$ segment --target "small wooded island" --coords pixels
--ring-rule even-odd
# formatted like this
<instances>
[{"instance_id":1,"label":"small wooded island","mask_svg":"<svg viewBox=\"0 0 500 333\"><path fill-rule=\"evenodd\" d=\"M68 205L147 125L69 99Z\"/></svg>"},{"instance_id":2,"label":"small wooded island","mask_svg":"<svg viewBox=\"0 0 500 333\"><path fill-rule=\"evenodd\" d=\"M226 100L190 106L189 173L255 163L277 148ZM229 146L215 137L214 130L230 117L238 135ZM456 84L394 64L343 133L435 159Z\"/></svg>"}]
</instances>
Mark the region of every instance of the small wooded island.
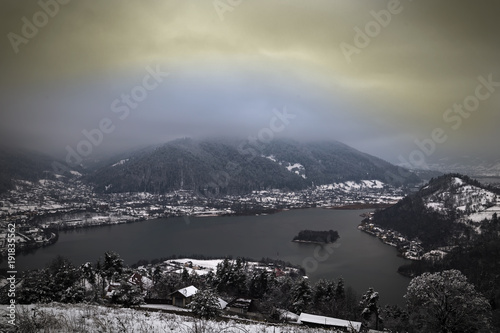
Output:
<instances>
[{"instance_id":1,"label":"small wooded island","mask_svg":"<svg viewBox=\"0 0 500 333\"><path fill-rule=\"evenodd\" d=\"M338 231L328 230L330 231L323 231L301 230L298 235L293 238L292 242L311 243L332 243L336 241L339 237Z\"/></svg>"}]
</instances>

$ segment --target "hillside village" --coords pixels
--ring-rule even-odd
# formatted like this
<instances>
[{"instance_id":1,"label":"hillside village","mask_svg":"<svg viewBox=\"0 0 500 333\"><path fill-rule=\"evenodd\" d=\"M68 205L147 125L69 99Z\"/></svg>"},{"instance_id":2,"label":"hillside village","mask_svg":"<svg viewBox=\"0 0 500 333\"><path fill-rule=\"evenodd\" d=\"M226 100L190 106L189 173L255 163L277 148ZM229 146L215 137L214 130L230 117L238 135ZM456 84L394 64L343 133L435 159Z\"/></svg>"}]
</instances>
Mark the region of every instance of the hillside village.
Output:
<instances>
[{"instance_id":1,"label":"hillside village","mask_svg":"<svg viewBox=\"0 0 500 333\"><path fill-rule=\"evenodd\" d=\"M208 197L192 191L181 190L165 194L153 194L144 192L132 193L118 193L104 194L95 192L92 188L77 178L70 181L43 179L37 182L16 181L16 188L0 196L0 252L5 253L7 224L14 222L16 226L16 243L19 249L45 246L57 241L57 230L136 222L148 219L180 216L197 217L242 214L266 214L281 210L314 207L332 208L359 205L366 207L375 206L384 206L393 204L404 196L405 190L374 180L353 181L315 186L306 190L291 192L273 189L252 192L245 195L229 195L214 197Z\"/></svg>"},{"instance_id":2,"label":"hillside village","mask_svg":"<svg viewBox=\"0 0 500 333\"><path fill-rule=\"evenodd\" d=\"M49 269L59 282L55 284L51 281L44 281L42 271L34 271L18 281L18 302L22 304L30 303L62 302L79 303L84 300L92 299L103 305L117 304L143 311L150 311L192 317L198 315L194 303L201 301L195 296L211 289L215 299L214 311L219 320L235 320L250 325L260 326L264 322L269 322L276 327L294 329L300 326L334 329L339 331L360 332L361 322L320 315L320 297L326 297L331 292L321 290L326 281L313 286L309 284L301 269L276 261L249 261L239 258L235 260L221 259L204 259L182 258L162 260L154 264L150 263L125 267L117 254L108 252L101 266L88 263L78 268L61 258L54 260ZM346 296L343 283L340 279L338 283L330 282L336 293L339 306ZM346 312L341 316L356 316L357 307L350 303L349 307L354 306L354 314ZM37 309L54 307L61 308L57 303L51 305L39 305ZM45 297L42 284L46 284L51 291ZM284 287L292 289L285 294L278 290Z\"/></svg>"}]
</instances>

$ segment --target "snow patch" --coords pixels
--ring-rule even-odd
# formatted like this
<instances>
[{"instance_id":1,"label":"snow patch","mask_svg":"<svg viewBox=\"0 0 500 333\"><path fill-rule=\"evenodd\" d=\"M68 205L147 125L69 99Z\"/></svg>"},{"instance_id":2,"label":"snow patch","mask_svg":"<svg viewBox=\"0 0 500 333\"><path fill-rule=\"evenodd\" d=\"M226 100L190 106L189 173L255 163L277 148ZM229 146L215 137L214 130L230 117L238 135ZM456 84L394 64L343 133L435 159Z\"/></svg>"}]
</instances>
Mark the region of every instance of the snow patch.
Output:
<instances>
[{"instance_id":1,"label":"snow patch","mask_svg":"<svg viewBox=\"0 0 500 333\"><path fill-rule=\"evenodd\" d=\"M112 167L119 166L117 165L122 165L128 161L130 160L128 159L123 159L118 162L110 166Z\"/></svg>"},{"instance_id":2,"label":"snow patch","mask_svg":"<svg viewBox=\"0 0 500 333\"><path fill-rule=\"evenodd\" d=\"M458 177L452 177L449 187L435 191L435 192L423 198L425 206L429 209L437 212L441 214L446 215L453 211L459 212L464 219L463 221L469 219L475 222L479 222L485 218L491 218L493 213L484 214L483 212L497 203L497 195L494 193L479 187L468 184Z\"/></svg>"},{"instance_id":3,"label":"snow patch","mask_svg":"<svg viewBox=\"0 0 500 333\"><path fill-rule=\"evenodd\" d=\"M321 185L319 187L324 190L338 190L351 191L365 189L382 189L385 184L378 180L361 180L360 182L350 181L346 181L346 182Z\"/></svg>"},{"instance_id":4,"label":"snow patch","mask_svg":"<svg viewBox=\"0 0 500 333\"><path fill-rule=\"evenodd\" d=\"M296 174L300 176L304 179L308 179L307 178L305 174L305 168L302 164L298 163L293 163L282 161L277 160L275 156L274 155L270 155L268 156L262 155L262 157L266 158L285 167L288 171Z\"/></svg>"},{"instance_id":5,"label":"snow patch","mask_svg":"<svg viewBox=\"0 0 500 333\"><path fill-rule=\"evenodd\" d=\"M484 220L485 219L491 220L492 219L494 214L496 213L498 217L499 215L500 217L500 206L493 206L481 212L476 212L469 215L467 218L473 222L478 223Z\"/></svg>"}]
</instances>

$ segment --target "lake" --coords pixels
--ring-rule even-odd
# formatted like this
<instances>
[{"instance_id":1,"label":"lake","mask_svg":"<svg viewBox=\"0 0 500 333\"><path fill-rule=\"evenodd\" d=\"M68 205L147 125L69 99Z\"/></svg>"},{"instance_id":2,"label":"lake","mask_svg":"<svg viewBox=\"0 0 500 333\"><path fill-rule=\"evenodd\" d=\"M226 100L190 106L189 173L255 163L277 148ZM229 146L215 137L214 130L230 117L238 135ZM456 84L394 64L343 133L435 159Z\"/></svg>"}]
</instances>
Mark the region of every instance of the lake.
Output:
<instances>
[{"instance_id":1,"label":"lake","mask_svg":"<svg viewBox=\"0 0 500 333\"><path fill-rule=\"evenodd\" d=\"M403 296L410 280L397 273L397 268L408 261L397 256L396 249L384 244L376 238L358 230L357 226L362 219L359 214L370 210L335 210L316 208L286 211L275 214L258 216L242 216L156 219L137 223L81 229L61 232L57 244L39 249L34 253L16 256L16 265L18 270L41 268L58 255L63 255L78 265L88 261L95 262L108 250L117 251L127 264L132 264L141 259L152 259L175 255L202 254L208 256L240 256L258 259L265 257L284 260L304 266L312 284L321 278L336 279L343 276L346 284L362 295L370 286L380 293L380 304L404 304ZM326 248L319 245L290 242L302 229L321 230L338 230L340 237L334 245Z\"/></svg>"}]
</instances>

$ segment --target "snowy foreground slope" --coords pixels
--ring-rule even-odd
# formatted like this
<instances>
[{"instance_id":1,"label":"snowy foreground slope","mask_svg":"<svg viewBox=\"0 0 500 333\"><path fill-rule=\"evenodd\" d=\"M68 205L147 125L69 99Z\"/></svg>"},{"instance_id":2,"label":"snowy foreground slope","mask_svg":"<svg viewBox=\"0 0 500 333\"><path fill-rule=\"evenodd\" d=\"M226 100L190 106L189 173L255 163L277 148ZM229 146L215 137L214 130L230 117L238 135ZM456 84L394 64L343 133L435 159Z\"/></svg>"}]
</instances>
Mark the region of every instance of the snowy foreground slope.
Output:
<instances>
[{"instance_id":1,"label":"snowy foreground slope","mask_svg":"<svg viewBox=\"0 0 500 333\"><path fill-rule=\"evenodd\" d=\"M113 332L134 333L189 332L212 333L224 332L230 333L234 332L261 333L296 333L300 332L313 333L325 332L323 330L288 324L267 324L255 322L238 320L223 320L219 321L209 320L202 320L188 316L156 312L150 312L132 309L118 308L81 304L72 304L50 303L52 304L29 305L25 306L17 305L17 319L18 325L17 330L7 323L7 313L4 305L0 310L0 332L52 332L56 333L77 332Z\"/></svg>"}]
</instances>

